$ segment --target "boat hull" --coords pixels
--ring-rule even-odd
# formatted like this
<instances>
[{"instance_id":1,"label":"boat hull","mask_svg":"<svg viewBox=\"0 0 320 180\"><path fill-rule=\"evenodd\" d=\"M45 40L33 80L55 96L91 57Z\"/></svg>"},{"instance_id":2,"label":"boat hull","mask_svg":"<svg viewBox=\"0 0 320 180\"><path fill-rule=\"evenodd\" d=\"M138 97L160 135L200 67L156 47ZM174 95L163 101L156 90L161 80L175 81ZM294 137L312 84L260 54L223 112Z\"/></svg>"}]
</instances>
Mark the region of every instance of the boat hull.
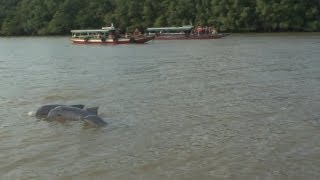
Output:
<instances>
[{"instance_id":1,"label":"boat hull","mask_svg":"<svg viewBox=\"0 0 320 180\"><path fill-rule=\"evenodd\" d=\"M155 39L155 36L144 36L142 37L137 37L133 38L132 43L139 44L143 44L147 42Z\"/></svg>"},{"instance_id":2,"label":"boat hull","mask_svg":"<svg viewBox=\"0 0 320 180\"><path fill-rule=\"evenodd\" d=\"M71 41L76 44L115 44L143 44L154 39L154 36L147 36L143 37L139 37L123 38L118 38L117 40L111 39L102 40L100 39L91 39L87 40L79 38L71 38Z\"/></svg>"},{"instance_id":3,"label":"boat hull","mask_svg":"<svg viewBox=\"0 0 320 180\"><path fill-rule=\"evenodd\" d=\"M155 37L156 40L197 40L214 39L219 39L227 36L231 34L217 34L215 35L192 35L188 36L182 35L176 35L158 36Z\"/></svg>"}]
</instances>

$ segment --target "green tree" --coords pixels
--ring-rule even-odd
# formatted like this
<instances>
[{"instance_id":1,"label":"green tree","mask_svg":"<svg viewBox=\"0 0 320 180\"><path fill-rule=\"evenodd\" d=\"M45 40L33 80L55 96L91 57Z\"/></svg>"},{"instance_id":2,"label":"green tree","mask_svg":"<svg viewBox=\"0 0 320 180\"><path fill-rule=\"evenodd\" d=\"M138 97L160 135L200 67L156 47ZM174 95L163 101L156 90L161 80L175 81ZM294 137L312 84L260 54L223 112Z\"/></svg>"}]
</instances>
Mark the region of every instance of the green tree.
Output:
<instances>
[{"instance_id":1,"label":"green tree","mask_svg":"<svg viewBox=\"0 0 320 180\"><path fill-rule=\"evenodd\" d=\"M159 0L157 1L149 0L49 0L0 0L0 35L33 35L56 34L69 34L71 29L99 28L112 23L123 30L133 31L137 27L144 29L151 26L176 26L187 25L191 23L196 26L213 26L222 31L240 32L255 31L262 31L266 32L275 31L320 31L320 0L174 0Z\"/></svg>"},{"instance_id":2,"label":"green tree","mask_svg":"<svg viewBox=\"0 0 320 180\"><path fill-rule=\"evenodd\" d=\"M62 4L61 4L59 8L58 8L48 26L48 33L51 34L65 34L70 33L71 28L78 28L80 24L76 24L76 18L80 9L86 6L85 5L85 4L77 0L67 0Z\"/></svg>"}]
</instances>

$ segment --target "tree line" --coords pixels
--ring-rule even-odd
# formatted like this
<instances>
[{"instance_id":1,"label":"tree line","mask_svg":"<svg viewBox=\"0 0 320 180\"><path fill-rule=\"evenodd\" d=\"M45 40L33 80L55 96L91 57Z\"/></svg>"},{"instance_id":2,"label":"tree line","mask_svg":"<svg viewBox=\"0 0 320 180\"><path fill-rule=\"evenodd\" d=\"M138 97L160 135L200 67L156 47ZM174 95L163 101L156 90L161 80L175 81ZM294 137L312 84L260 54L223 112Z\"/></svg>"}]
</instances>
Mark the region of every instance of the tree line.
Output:
<instances>
[{"instance_id":1,"label":"tree line","mask_svg":"<svg viewBox=\"0 0 320 180\"><path fill-rule=\"evenodd\" d=\"M206 26L214 26L218 31L231 32L269 32L292 31L320 31L320 0L0 0L0 35L52 35L69 34L71 29L97 29L112 23L117 27L124 31L132 31L137 27L142 30L148 27L179 26L183 25Z\"/></svg>"}]
</instances>

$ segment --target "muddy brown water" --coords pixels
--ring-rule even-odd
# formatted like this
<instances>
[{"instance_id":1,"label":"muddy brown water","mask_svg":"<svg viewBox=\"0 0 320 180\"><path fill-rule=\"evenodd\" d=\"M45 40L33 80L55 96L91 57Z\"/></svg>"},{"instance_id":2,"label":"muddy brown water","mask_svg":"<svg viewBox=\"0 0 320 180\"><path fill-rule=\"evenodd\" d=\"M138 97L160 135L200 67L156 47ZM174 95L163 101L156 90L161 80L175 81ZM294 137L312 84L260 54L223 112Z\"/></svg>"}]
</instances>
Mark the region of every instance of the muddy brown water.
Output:
<instances>
[{"instance_id":1,"label":"muddy brown water","mask_svg":"<svg viewBox=\"0 0 320 180\"><path fill-rule=\"evenodd\" d=\"M121 45L117 46L105 45L72 45L67 37L13 38L0 38L0 173L3 179L209 179L319 179L320 173L320 34L234 34L226 38L218 40L170 41L156 41L143 45ZM43 122L28 116L28 112L35 111L40 105L52 103L75 104L81 103L90 106L100 106L100 115L109 123L108 127L101 129L84 129L79 121L65 124Z\"/></svg>"}]
</instances>

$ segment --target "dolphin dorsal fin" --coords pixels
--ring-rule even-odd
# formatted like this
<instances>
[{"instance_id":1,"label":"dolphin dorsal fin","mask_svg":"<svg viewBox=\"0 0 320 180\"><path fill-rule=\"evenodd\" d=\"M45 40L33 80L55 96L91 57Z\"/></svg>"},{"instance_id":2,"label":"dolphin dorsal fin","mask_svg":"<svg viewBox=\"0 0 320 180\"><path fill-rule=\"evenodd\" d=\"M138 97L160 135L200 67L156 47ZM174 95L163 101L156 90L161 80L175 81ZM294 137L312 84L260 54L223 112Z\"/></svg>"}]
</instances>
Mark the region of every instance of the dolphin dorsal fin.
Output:
<instances>
[{"instance_id":1,"label":"dolphin dorsal fin","mask_svg":"<svg viewBox=\"0 0 320 180\"><path fill-rule=\"evenodd\" d=\"M91 108L86 108L86 112L87 110L90 114L94 115L98 115L98 111L99 107L89 107Z\"/></svg>"},{"instance_id":2,"label":"dolphin dorsal fin","mask_svg":"<svg viewBox=\"0 0 320 180\"><path fill-rule=\"evenodd\" d=\"M76 105L71 105L71 107L75 107L80 109L84 109L84 105L80 104Z\"/></svg>"}]
</instances>

